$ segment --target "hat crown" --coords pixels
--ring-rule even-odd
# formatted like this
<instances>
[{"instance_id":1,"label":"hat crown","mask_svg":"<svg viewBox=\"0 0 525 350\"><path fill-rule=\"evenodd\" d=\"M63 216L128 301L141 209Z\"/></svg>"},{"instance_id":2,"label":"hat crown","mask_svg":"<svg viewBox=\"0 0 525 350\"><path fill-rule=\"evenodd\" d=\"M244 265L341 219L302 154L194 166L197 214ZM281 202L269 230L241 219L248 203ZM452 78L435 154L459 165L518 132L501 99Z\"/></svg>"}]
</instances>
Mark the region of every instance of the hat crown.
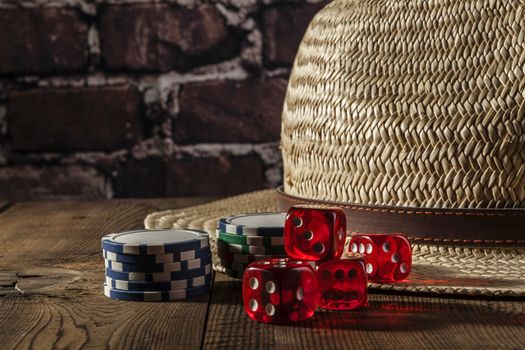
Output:
<instances>
[{"instance_id":1,"label":"hat crown","mask_svg":"<svg viewBox=\"0 0 525 350\"><path fill-rule=\"evenodd\" d=\"M318 13L311 23L298 50L288 87L282 117L282 144L285 193L312 199L375 205L457 208L481 208L524 207L525 198L525 12L521 1L498 0L488 1L423 1L417 0L367 1L335 0Z\"/></svg>"}]
</instances>

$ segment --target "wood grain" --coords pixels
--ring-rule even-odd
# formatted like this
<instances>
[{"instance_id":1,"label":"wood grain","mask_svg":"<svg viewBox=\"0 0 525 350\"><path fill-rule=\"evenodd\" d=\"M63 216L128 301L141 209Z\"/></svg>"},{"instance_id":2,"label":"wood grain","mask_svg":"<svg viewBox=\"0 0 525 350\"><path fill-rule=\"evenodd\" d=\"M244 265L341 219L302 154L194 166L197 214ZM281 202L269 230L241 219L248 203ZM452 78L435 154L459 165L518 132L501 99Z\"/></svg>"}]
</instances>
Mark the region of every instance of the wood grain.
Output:
<instances>
[{"instance_id":1,"label":"wood grain","mask_svg":"<svg viewBox=\"0 0 525 350\"><path fill-rule=\"evenodd\" d=\"M453 299L445 299L434 297L371 294L369 307L351 312L337 312L319 311L311 320L286 326L275 326L251 321L242 309L241 282L220 274L216 275L204 341L204 348L245 349L257 348L266 349L336 349L341 348L374 349L445 348L463 348L468 349L491 348L523 348L525 344L525 302Z\"/></svg>"},{"instance_id":2,"label":"wood grain","mask_svg":"<svg viewBox=\"0 0 525 350\"><path fill-rule=\"evenodd\" d=\"M74 349L83 347L98 348L196 348L200 347L208 302L208 296L180 302L166 303L133 303L110 300L104 296L102 290L104 275L100 244L100 236L115 231L143 227L143 219L148 212L197 204L206 199L145 201L123 200L99 202L74 202L28 203L15 204L0 216L0 286L0 343L3 348L63 348Z\"/></svg>"},{"instance_id":3,"label":"wood grain","mask_svg":"<svg viewBox=\"0 0 525 350\"><path fill-rule=\"evenodd\" d=\"M319 312L311 319L300 323L283 326L260 324L250 320L243 311L240 281L217 273L211 296L173 303L131 303L111 300L102 295L104 273L99 237L110 232L142 227L147 212L197 204L204 199L184 200L126 200L95 202L22 203L13 205L0 214L0 320L0 343L2 349L95 348L169 348L193 349L202 347L236 349L267 348L298 349L370 348L375 349L432 348L525 348L525 303L521 301L446 299L428 296L371 294L369 308L350 312Z\"/></svg>"}]
</instances>

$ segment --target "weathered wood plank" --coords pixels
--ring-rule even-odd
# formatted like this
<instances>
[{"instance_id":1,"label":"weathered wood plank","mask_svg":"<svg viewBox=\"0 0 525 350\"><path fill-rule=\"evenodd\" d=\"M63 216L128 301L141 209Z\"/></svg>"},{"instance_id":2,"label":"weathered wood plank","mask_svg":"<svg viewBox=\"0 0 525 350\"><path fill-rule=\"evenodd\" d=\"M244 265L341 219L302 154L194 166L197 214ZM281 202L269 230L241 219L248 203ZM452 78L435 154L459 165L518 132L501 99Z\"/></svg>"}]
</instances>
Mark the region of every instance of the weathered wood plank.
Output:
<instances>
[{"instance_id":1,"label":"weathered wood plank","mask_svg":"<svg viewBox=\"0 0 525 350\"><path fill-rule=\"evenodd\" d=\"M146 212L196 204L200 201L155 200L135 201L126 200L103 202L17 203L0 215L0 343L3 348L185 348L199 348L202 342L205 348L312 348L319 349L356 347L369 348L420 348L424 347L459 348L522 348L525 337L525 302L448 299L418 296L371 295L370 308L352 312L319 312L312 320L287 326L264 325L249 320L242 309L240 282L219 274L216 280L207 317L208 297L188 301L169 303L131 303L109 300L102 295L103 265L100 253L100 237L109 232L141 227Z\"/></svg>"},{"instance_id":2,"label":"weathered wood plank","mask_svg":"<svg viewBox=\"0 0 525 350\"><path fill-rule=\"evenodd\" d=\"M450 299L432 297L371 294L369 308L347 312L334 312L320 311L312 319L292 325L278 326L257 323L249 319L242 309L241 282L220 274L216 275L204 341L204 348L245 349L257 348L266 349L336 349L340 348L375 349L446 348L523 348L525 336L525 302Z\"/></svg>"},{"instance_id":3,"label":"weathered wood plank","mask_svg":"<svg viewBox=\"0 0 525 350\"><path fill-rule=\"evenodd\" d=\"M148 212L197 204L203 200L125 200L98 202L21 203L14 205L0 217L0 311L0 343L3 348L173 348L200 348L208 301L208 296L187 301L168 303L133 303L110 300L104 296L102 290L104 275L100 244L100 236L115 231L143 227L143 219Z\"/></svg>"}]
</instances>

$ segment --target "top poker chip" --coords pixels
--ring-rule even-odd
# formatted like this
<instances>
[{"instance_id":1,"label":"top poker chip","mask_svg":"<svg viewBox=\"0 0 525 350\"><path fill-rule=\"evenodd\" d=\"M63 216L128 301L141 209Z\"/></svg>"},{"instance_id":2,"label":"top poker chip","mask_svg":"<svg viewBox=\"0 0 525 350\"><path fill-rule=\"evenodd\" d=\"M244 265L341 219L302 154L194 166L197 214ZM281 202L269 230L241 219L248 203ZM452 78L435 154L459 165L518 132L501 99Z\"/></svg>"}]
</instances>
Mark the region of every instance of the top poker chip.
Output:
<instances>
[{"instance_id":1,"label":"top poker chip","mask_svg":"<svg viewBox=\"0 0 525 350\"><path fill-rule=\"evenodd\" d=\"M220 219L218 223L218 229L223 232L231 234L243 235L266 236L283 236L284 224L286 213L269 212L271 213L244 214Z\"/></svg>"},{"instance_id":2,"label":"top poker chip","mask_svg":"<svg viewBox=\"0 0 525 350\"><path fill-rule=\"evenodd\" d=\"M106 251L123 254L161 254L200 249L209 246L208 235L206 232L186 229L168 229L166 230L140 230L109 234L102 238L102 248Z\"/></svg>"}]
</instances>

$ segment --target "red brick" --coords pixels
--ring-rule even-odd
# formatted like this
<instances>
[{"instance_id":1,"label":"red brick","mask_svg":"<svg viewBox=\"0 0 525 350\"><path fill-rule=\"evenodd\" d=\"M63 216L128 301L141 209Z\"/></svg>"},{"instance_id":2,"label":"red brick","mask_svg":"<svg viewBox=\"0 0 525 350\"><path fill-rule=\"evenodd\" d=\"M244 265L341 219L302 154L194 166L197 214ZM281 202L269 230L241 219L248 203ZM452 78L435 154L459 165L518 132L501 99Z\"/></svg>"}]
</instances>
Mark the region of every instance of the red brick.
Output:
<instances>
[{"instance_id":1,"label":"red brick","mask_svg":"<svg viewBox=\"0 0 525 350\"><path fill-rule=\"evenodd\" d=\"M85 199L106 198L110 192L107 187L107 183L105 177L93 168L83 166L71 165L67 166L51 165L46 166L22 165L14 165L0 168L0 198L6 200L20 201L31 200L66 199L87 198Z\"/></svg>"},{"instance_id":2,"label":"red brick","mask_svg":"<svg viewBox=\"0 0 525 350\"><path fill-rule=\"evenodd\" d=\"M246 156L222 156L218 158L191 159L183 160L173 160L168 162L166 166L166 194L169 196L196 196L229 195L252 191L264 188L265 184L264 171L263 165L259 158L253 155Z\"/></svg>"},{"instance_id":3,"label":"red brick","mask_svg":"<svg viewBox=\"0 0 525 350\"><path fill-rule=\"evenodd\" d=\"M180 113L175 122L174 136L176 141L180 143L215 142L243 142L258 143L280 140L280 119L286 87L286 81L282 79L262 80L251 79L242 81L216 81L192 84L183 87L180 97Z\"/></svg>"},{"instance_id":4,"label":"red brick","mask_svg":"<svg viewBox=\"0 0 525 350\"><path fill-rule=\"evenodd\" d=\"M124 163L118 171L114 181L114 193L116 198L137 198L160 197L166 197L165 161L161 158L157 157L151 157L144 159L131 159Z\"/></svg>"},{"instance_id":5,"label":"red brick","mask_svg":"<svg viewBox=\"0 0 525 350\"><path fill-rule=\"evenodd\" d=\"M227 27L224 19L214 6L205 4L189 9L177 5L159 4L136 4L138 5L107 6L101 11L100 26L100 32L102 55L106 66L113 70L165 71L173 69L186 70L196 66L217 62L235 56L239 51L239 41L231 29Z\"/></svg>"},{"instance_id":6,"label":"red brick","mask_svg":"<svg viewBox=\"0 0 525 350\"><path fill-rule=\"evenodd\" d=\"M37 9L0 9L0 74L31 73L50 73L79 71L87 66L89 57L88 50L88 26L81 19L79 14L75 10L50 8L41 8Z\"/></svg>"},{"instance_id":7,"label":"red brick","mask_svg":"<svg viewBox=\"0 0 525 350\"><path fill-rule=\"evenodd\" d=\"M13 91L8 94L8 105L7 114L13 151L56 151L60 152L75 151L102 151L113 150L128 147L141 137L141 97L137 90L129 86L111 86L109 87L99 87L52 89L39 89L23 91Z\"/></svg>"},{"instance_id":8,"label":"red brick","mask_svg":"<svg viewBox=\"0 0 525 350\"><path fill-rule=\"evenodd\" d=\"M290 66L292 65L301 40L311 20L316 13L329 2L322 2L320 3L288 4L271 6L265 9L262 16L264 62L269 66Z\"/></svg>"}]
</instances>

